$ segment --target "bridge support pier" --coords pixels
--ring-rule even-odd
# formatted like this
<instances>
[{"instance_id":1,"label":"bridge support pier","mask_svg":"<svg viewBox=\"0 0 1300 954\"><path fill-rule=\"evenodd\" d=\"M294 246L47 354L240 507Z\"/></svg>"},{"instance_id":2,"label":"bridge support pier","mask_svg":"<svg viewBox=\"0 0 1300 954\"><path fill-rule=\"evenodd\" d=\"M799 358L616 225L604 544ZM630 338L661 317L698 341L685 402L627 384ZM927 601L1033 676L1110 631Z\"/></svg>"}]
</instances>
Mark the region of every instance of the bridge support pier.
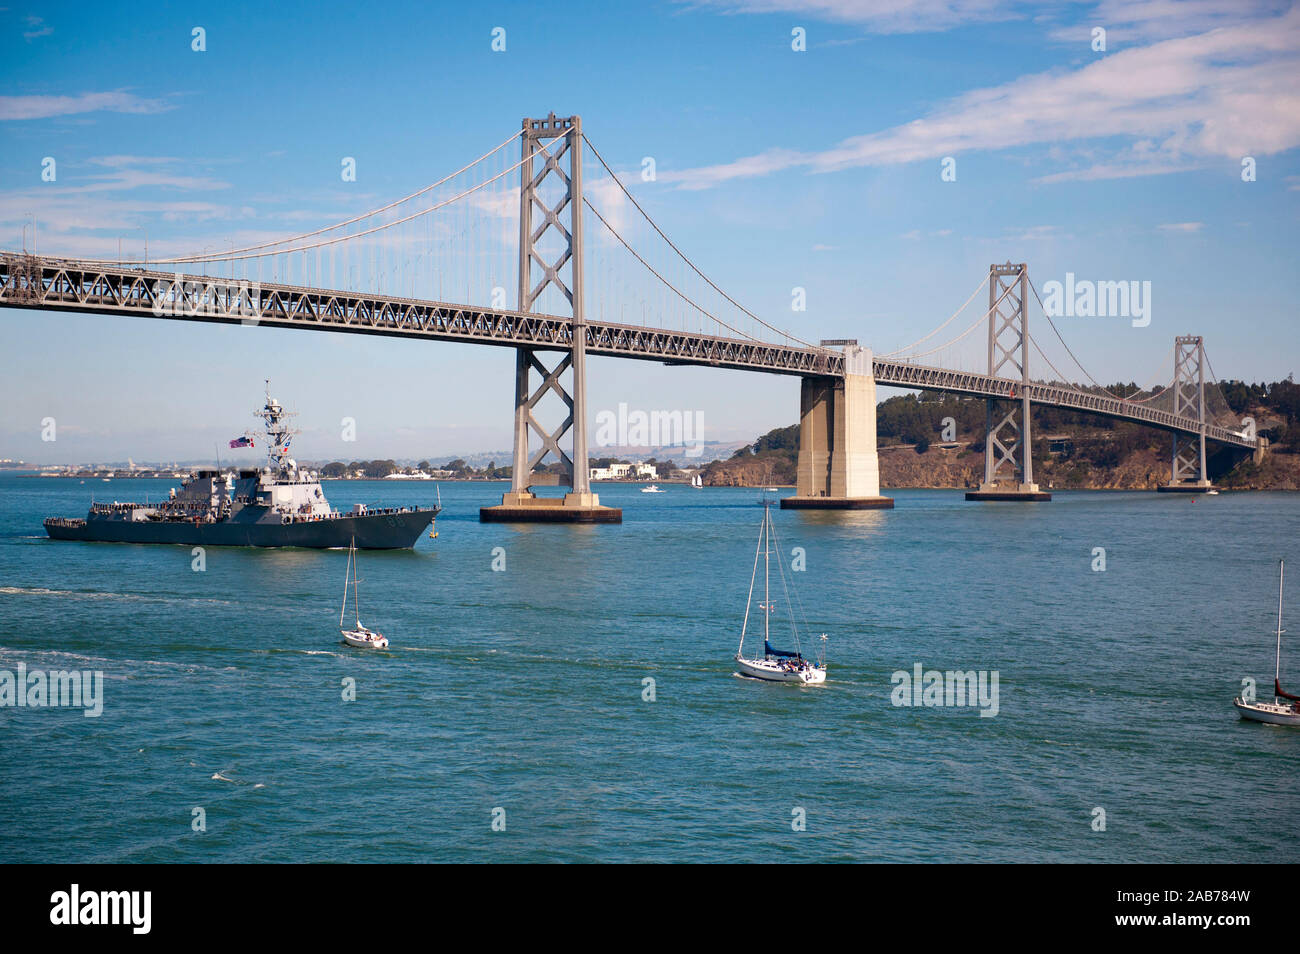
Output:
<instances>
[{"instance_id":1,"label":"bridge support pier","mask_svg":"<svg viewBox=\"0 0 1300 954\"><path fill-rule=\"evenodd\" d=\"M585 380L586 327L584 318L583 247L582 137L580 117L557 118L552 112L546 119L523 119L520 212L518 290L519 311L529 313L548 286L562 295L571 308L569 351L553 370L545 367L531 348L517 348L512 485L499 506L480 508L480 522L621 523L622 510L600 505L598 496L591 492L587 446ZM550 454L565 465L571 491L562 498L536 496L531 490L533 469ZM568 407L568 416L553 433L546 431L538 422L532 410L549 391L555 391ZM530 430L536 430L543 444L536 454L529 456ZM565 454L558 441L567 432L571 432L572 456ZM570 369L572 394L566 393L559 379ZM535 368L543 378L535 391L531 390L530 373ZM560 237L557 244L539 242L550 229ZM542 224L533 229L534 205L542 213ZM533 285L534 263L539 266L539 281ZM543 167L534 174L534 164L540 158ZM560 218L567 211L567 232ZM567 286L561 270L569 268ZM545 198L558 191L550 206ZM547 181L558 184L538 190Z\"/></svg>"},{"instance_id":2,"label":"bridge support pier","mask_svg":"<svg viewBox=\"0 0 1300 954\"><path fill-rule=\"evenodd\" d=\"M891 509L895 500L880 495L876 431L876 394L870 351L847 345L844 354L845 377L806 377L802 379L800 428L796 496L782 499L782 509Z\"/></svg>"},{"instance_id":3,"label":"bridge support pier","mask_svg":"<svg viewBox=\"0 0 1300 954\"><path fill-rule=\"evenodd\" d=\"M1027 387L1029 383L1028 356L1029 341L1026 304L1028 291L1027 264L990 265L989 289L988 374L995 377L1006 364L1017 372L1022 382L1018 402L1015 386L1008 392L1009 408L999 399L989 398L986 405L985 477L978 490L966 492L967 501L1050 501L1052 494L1041 491L1033 480L1030 400Z\"/></svg>"},{"instance_id":4,"label":"bridge support pier","mask_svg":"<svg viewBox=\"0 0 1300 954\"><path fill-rule=\"evenodd\" d=\"M1199 434L1174 433L1172 441L1171 483L1157 488L1159 492L1184 493L1204 493L1213 488L1206 469L1206 429L1204 371L1204 349L1202 336L1177 336L1174 347L1173 411L1175 415L1196 418L1200 423Z\"/></svg>"}]
</instances>

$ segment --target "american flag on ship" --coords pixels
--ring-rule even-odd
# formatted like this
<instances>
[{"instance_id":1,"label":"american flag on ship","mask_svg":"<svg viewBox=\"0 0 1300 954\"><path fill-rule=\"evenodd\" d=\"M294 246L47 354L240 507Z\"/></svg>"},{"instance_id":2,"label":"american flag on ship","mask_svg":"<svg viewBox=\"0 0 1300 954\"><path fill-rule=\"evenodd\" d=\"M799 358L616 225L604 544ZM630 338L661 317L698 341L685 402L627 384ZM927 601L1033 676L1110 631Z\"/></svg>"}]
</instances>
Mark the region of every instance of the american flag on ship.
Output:
<instances>
[{"instance_id":1,"label":"american flag on ship","mask_svg":"<svg viewBox=\"0 0 1300 954\"><path fill-rule=\"evenodd\" d=\"M252 439L246 436L228 441L230 448L254 447L254 443Z\"/></svg>"}]
</instances>

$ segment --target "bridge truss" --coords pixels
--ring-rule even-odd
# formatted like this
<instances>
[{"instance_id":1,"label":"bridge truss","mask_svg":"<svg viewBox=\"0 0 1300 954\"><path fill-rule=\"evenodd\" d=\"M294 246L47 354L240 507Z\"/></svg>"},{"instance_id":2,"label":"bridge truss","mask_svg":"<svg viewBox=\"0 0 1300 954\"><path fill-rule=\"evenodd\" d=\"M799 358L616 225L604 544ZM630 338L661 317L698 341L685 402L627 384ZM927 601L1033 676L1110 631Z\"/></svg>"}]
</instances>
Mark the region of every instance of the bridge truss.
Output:
<instances>
[{"instance_id":1,"label":"bridge truss","mask_svg":"<svg viewBox=\"0 0 1300 954\"><path fill-rule=\"evenodd\" d=\"M571 318L378 295L368 295L288 285L187 276L169 272L0 252L0 307L105 315L121 315L331 331L557 351L572 350L574 326ZM802 376L843 376L843 355L837 350L588 320L583 325L587 354ZM1202 424L1196 417L1072 387L931 366L897 358L875 356L872 369L878 383L910 389L940 391L998 400L1026 399L1031 403L1063 407L1146 424L1162 430L1200 435ZM1253 450L1256 441L1223 425L1205 424L1205 438Z\"/></svg>"}]
</instances>

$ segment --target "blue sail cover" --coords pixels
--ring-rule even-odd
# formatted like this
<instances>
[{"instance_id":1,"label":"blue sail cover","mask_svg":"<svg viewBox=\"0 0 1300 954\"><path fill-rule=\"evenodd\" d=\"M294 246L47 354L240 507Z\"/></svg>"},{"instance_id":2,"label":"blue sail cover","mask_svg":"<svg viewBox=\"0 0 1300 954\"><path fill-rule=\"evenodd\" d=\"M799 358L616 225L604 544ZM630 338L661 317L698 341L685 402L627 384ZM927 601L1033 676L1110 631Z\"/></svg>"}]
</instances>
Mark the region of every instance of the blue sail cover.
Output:
<instances>
[{"instance_id":1,"label":"blue sail cover","mask_svg":"<svg viewBox=\"0 0 1300 954\"><path fill-rule=\"evenodd\" d=\"M773 647L770 642L765 640L765 651L767 655L785 658L802 658L800 654L796 652L790 652L778 650Z\"/></svg>"}]
</instances>

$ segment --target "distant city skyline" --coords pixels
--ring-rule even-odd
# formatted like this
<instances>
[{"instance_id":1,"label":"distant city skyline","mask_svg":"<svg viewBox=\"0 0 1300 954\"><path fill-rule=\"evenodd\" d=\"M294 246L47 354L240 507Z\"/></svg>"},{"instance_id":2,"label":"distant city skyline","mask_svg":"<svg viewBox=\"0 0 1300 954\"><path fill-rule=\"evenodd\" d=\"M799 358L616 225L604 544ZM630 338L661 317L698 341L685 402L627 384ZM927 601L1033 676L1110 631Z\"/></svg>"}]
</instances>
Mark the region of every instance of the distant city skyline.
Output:
<instances>
[{"instance_id":1,"label":"distant city skyline","mask_svg":"<svg viewBox=\"0 0 1300 954\"><path fill-rule=\"evenodd\" d=\"M809 339L851 337L882 353L926 335L962 304L994 261L1026 261L1039 288L1068 280L1144 283L1149 322L1064 316L1057 323L1074 356L1105 382L1155 383L1177 333L1205 334L1217 377L1272 382L1300 369L1295 308L1300 282L1294 263L1300 217L1300 10L1278 2L1037 4L1010 0L872 5L846 0L702 0L636 6L576 3L563 18L532 4L227 6L196 13L144 2L125 13L86 3L0 13L0 247L72 255L141 257L265 240L310 230L410 193L506 138L524 115L573 112L651 214L717 282L770 323ZM300 411L304 459L459 457L511 446L513 350L233 326L1 310L0 456L50 463L199 459L250 426L268 376L277 398ZM701 414L707 441L742 441L798 420L798 381L788 377L591 358L588 433L596 435L596 414L620 405ZM357 181L340 180L339 157L355 157ZM356 441L342 440L343 419L356 421ZM792 310L794 288L805 290L807 310ZM45 420L56 422L57 441L42 441ZM654 181L639 175L646 157L654 160Z\"/></svg>"}]
</instances>

